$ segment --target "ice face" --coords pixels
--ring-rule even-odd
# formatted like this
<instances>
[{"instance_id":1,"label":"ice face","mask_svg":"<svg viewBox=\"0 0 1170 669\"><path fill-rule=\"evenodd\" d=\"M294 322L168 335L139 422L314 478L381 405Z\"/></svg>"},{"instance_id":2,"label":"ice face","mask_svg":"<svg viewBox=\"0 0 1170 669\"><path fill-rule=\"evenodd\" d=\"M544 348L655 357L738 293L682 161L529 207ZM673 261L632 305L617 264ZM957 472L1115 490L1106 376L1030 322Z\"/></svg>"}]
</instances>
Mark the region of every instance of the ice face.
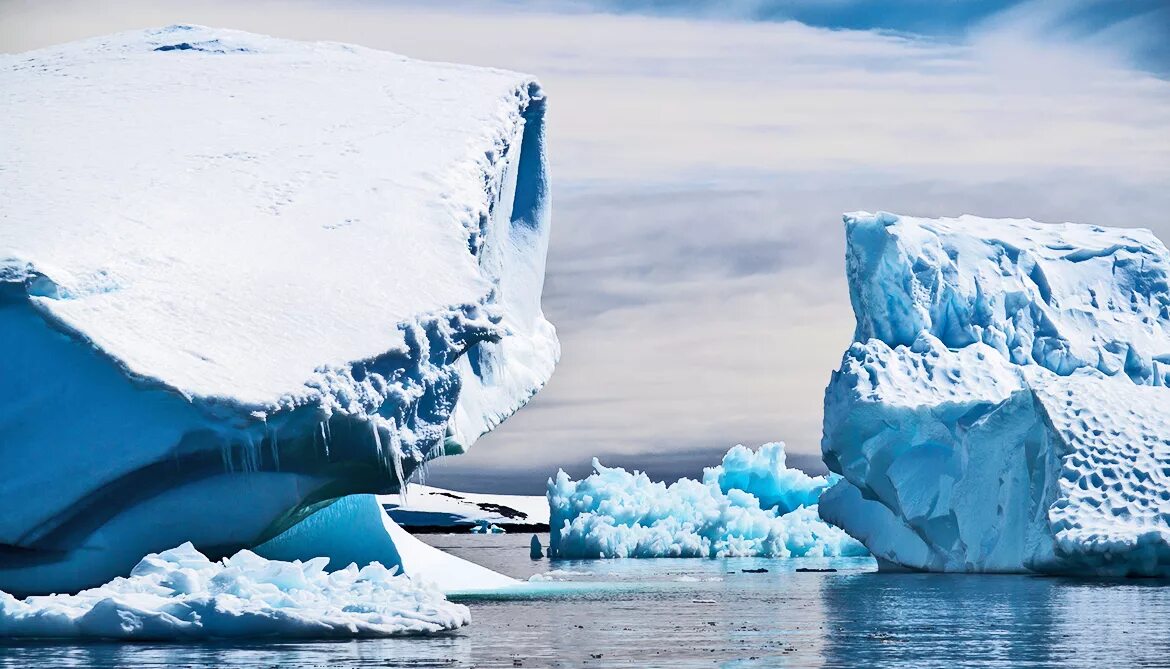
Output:
<instances>
[{"instance_id":1,"label":"ice face","mask_svg":"<svg viewBox=\"0 0 1170 669\"><path fill-rule=\"evenodd\" d=\"M215 563L188 544L144 557L128 576L74 595L33 596L20 601L0 591L0 638L91 638L147 640L198 639L244 637L311 638L379 637L444 632L465 625L471 620L468 608L450 602L437 590L375 562L359 569L355 564L331 573L324 571L328 558L293 562L269 561L247 550Z\"/></svg>"},{"instance_id":2,"label":"ice face","mask_svg":"<svg viewBox=\"0 0 1170 669\"><path fill-rule=\"evenodd\" d=\"M848 277L857 323L856 338L826 390L823 447L825 463L845 478L821 497L820 515L863 541L884 566L943 571L1017 571L1156 576L1170 574L1170 435L1164 422L1170 341L1170 294L1167 250L1149 231L972 218L928 220L882 214L846 215Z\"/></svg>"},{"instance_id":3,"label":"ice face","mask_svg":"<svg viewBox=\"0 0 1170 669\"><path fill-rule=\"evenodd\" d=\"M672 484L651 481L644 473L604 467L594 458L595 474L575 482L562 471L549 481L550 531L549 558L750 557L865 556L865 549L839 529L823 523L817 515L816 502L822 491L832 482L823 477L810 477L798 470L786 468L783 443L771 443L755 451L738 445L726 454L720 466L705 469L703 482L684 478Z\"/></svg>"},{"instance_id":4,"label":"ice face","mask_svg":"<svg viewBox=\"0 0 1170 669\"><path fill-rule=\"evenodd\" d=\"M500 588L517 583L513 579L429 546L406 532L388 516L374 495L352 495L343 498L315 512L286 531L255 548L256 553L267 558L286 561L327 558L329 570L339 569L351 563L362 565L374 562L397 567L417 581L428 583L445 593Z\"/></svg>"},{"instance_id":5,"label":"ice face","mask_svg":"<svg viewBox=\"0 0 1170 669\"><path fill-rule=\"evenodd\" d=\"M142 555L189 541L214 558L260 544L332 501L350 493L393 493L419 464L440 453L459 453L525 403L548 380L558 355L557 337L539 308L549 224L542 91L532 77L501 71L427 63L349 45L295 42L195 26L174 26L99 38L0 59L0 115L6 119L0 147L10 167L0 173L6 213L0 221L0 456L5 465L0 494L0 590L21 593L78 590L127 572Z\"/></svg>"}]
</instances>

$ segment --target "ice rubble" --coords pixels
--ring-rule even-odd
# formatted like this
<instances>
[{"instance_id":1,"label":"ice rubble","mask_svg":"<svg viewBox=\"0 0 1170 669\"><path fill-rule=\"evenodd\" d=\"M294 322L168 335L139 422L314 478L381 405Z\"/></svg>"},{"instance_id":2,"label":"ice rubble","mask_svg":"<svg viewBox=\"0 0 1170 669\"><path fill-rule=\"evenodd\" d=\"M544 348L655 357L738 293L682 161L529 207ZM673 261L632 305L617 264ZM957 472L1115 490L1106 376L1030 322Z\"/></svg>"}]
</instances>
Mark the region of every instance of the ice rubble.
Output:
<instances>
[{"instance_id":1,"label":"ice rubble","mask_svg":"<svg viewBox=\"0 0 1170 669\"><path fill-rule=\"evenodd\" d=\"M503 71L422 62L346 44L296 42L196 26L173 26L104 37L0 58L0 149L7 166L0 174L0 459L6 464L0 492L0 590L28 594L92 587L129 570L142 555L189 541L213 558L256 546L345 494L395 492L415 467L436 453L458 453L525 403L551 375L559 345L540 307L549 220L542 91L533 78Z\"/></svg>"},{"instance_id":2,"label":"ice rubble","mask_svg":"<svg viewBox=\"0 0 1170 669\"><path fill-rule=\"evenodd\" d=\"M652 481L644 473L604 467L594 458L595 474L576 482L561 470L549 483L550 533L549 556L554 558L759 557L850 556L867 554L862 546L839 529L818 519L816 502L822 491L834 482L824 477L812 477L786 466L783 443L768 443L755 451L739 445L727 452L720 466L705 469L703 480L681 479L671 485Z\"/></svg>"},{"instance_id":3,"label":"ice rubble","mask_svg":"<svg viewBox=\"0 0 1170 669\"><path fill-rule=\"evenodd\" d=\"M820 514L862 540L885 567L946 571L1037 572L1109 575L1170 576L1170 338L1170 254L1150 232L1083 225L1046 225L1027 220L927 219L860 213L846 216L848 280L857 323L855 338L826 390L823 447L825 463L845 478L821 497Z\"/></svg>"},{"instance_id":4,"label":"ice rubble","mask_svg":"<svg viewBox=\"0 0 1170 669\"><path fill-rule=\"evenodd\" d=\"M270 561L246 550L215 563L187 543L175 548L145 557L132 569L129 576L77 594L33 596L21 601L0 591L0 638L46 638L185 639L254 637L332 638L389 636L433 633L457 628L471 621L468 608L448 601L436 590L375 562L360 568L353 564L331 573L324 571L329 558L290 562Z\"/></svg>"}]
</instances>

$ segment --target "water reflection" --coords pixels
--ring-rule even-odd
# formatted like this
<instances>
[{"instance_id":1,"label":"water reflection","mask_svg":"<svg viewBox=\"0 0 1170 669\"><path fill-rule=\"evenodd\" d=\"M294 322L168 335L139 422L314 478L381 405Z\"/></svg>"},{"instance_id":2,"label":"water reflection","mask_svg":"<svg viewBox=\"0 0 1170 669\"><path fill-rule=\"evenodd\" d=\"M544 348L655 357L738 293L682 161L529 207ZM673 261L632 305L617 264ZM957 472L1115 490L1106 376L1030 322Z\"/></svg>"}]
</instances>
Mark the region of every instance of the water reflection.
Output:
<instances>
[{"instance_id":1,"label":"water reflection","mask_svg":"<svg viewBox=\"0 0 1170 669\"><path fill-rule=\"evenodd\" d=\"M828 666L968 666L991 667L1107 666L1165 666L1168 662L1166 633L1170 628L1170 590L1154 583L1084 581L1030 576L881 574L873 573L825 579L821 591L831 628L823 653Z\"/></svg>"},{"instance_id":2,"label":"water reflection","mask_svg":"<svg viewBox=\"0 0 1170 669\"><path fill-rule=\"evenodd\" d=\"M528 535L433 538L451 551L522 579L556 568L573 586L533 588L531 598L467 598L474 618L470 627L439 637L338 642L222 644L24 644L0 648L0 667L212 667L262 669L277 667L700 667L721 666L739 669L794 666L865 667L927 667L1170 666L1170 587L1143 581L1096 582L1021 576L890 575L874 573L871 560L791 561L747 559L535 562L528 559ZM839 569L829 573L796 573L795 566Z\"/></svg>"}]
</instances>

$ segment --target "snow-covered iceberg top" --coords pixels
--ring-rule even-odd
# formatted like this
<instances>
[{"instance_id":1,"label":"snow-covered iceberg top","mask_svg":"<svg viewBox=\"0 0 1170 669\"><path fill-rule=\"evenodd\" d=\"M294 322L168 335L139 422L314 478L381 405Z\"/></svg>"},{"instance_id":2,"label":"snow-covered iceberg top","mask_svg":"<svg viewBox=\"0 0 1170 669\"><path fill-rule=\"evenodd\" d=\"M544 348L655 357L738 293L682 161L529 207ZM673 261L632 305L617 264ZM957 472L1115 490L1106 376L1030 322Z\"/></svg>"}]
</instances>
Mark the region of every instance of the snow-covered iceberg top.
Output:
<instances>
[{"instance_id":1,"label":"snow-covered iceberg top","mask_svg":"<svg viewBox=\"0 0 1170 669\"><path fill-rule=\"evenodd\" d=\"M140 556L187 541L219 557L271 538L330 500L352 493L396 491L417 464L440 453L459 453L525 403L549 378L558 355L558 342L540 307L550 216L544 137L545 96L534 78L512 72L425 62L345 44L297 42L196 26L173 26L110 36L0 58L1 171L0 258L0 453L5 472L0 489L0 590L36 592L93 586L129 569ZM85 566L70 563L85 548Z\"/></svg>"},{"instance_id":2,"label":"snow-covered iceberg top","mask_svg":"<svg viewBox=\"0 0 1170 669\"><path fill-rule=\"evenodd\" d=\"M289 562L267 560L246 550L214 563L189 544L144 557L127 577L72 595L33 596L22 601L0 592L0 638L101 638L147 640L199 639L245 637L314 638L379 637L435 633L454 629L471 622L468 607L448 601L439 591L375 562L360 568L353 564L331 573L324 571L329 558Z\"/></svg>"},{"instance_id":3,"label":"snow-covered iceberg top","mask_svg":"<svg viewBox=\"0 0 1170 669\"><path fill-rule=\"evenodd\" d=\"M1170 405L1170 253L1150 232L1071 224L1047 225L1028 220L991 220L969 217L936 220L859 213L846 216L848 282L857 321L855 339L826 390L823 447L825 463L845 478L821 498L820 515L862 539L884 566L949 571L1025 571L1133 575L1170 575Z\"/></svg>"},{"instance_id":4,"label":"snow-covered iceberg top","mask_svg":"<svg viewBox=\"0 0 1170 669\"><path fill-rule=\"evenodd\" d=\"M783 443L769 443L754 451L743 446L732 447L719 466L705 469L703 481L683 478L672 484L651 481L646 474L602 466L596 458L592 461L595 473L577 482L562 471L549 481L547 494L550 510L550 558L749 557L827 557L867 555L864 547L840 530L818 519L816 503L822 491L834 482L826 477L811 477L799 470L786 467Z\"/></svg>"},{"instance_id":5,"label":"snow-covered iceberg top","mask_svg":"<svg viewBox=\"0 0 1170 669\"><path fill-rule=\"evenodd\" d=\"M912 345L921 333L929 333L948 348L959 349L978 342L993 348L1014 365L1036 364L1064 377L1083 367L1095 368L1107 375L1125 373L1134 383L1164 385L1170 375L1170 289L1167 279L1170 261L1165 246L1145 229L1110 229L1089 225L1040 223L1025 219L996 220L967 216L951 219L917 219L885 213L845 215L849 288L857 324L854 339L861 344L874 338L892 347Z\"/></svg>"}]
</instances>

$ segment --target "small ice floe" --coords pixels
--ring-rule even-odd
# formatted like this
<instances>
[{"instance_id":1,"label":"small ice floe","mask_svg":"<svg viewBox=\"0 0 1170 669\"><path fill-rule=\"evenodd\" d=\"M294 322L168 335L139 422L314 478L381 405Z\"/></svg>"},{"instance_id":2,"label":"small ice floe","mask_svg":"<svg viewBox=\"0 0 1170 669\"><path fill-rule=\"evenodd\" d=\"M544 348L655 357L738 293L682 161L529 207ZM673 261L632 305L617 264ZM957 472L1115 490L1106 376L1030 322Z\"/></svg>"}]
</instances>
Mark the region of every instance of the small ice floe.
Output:
<instances>
[{"instance_id":1,"label":"small ice floe","mask_svg":"<svg viewBox=\"0 0 1170 669\"><path fill-rule=\"evenodd\" d=\"M495 534L506 533L505 529L494 524L487 520L479 520L476 525L471 528L469 532L477 534Z\"/></svg>"},{"instance_id":2,"label":"small ice floe","mask_svg":"<svg viewBox=\"0 0 1170 669\"><path fill-rule=\"evenodd\" d=\"M143 558L127 577L118 577L104 585L72 594L33 596L20 600L0 591L0 638L83 638L177 640L235 637L304 638L379 637L436 633L454 629L471 622L468 607L448 601L439 590L375 562L359 569L355 564L334 572L326 571L327 557L303 561L268 560L246 550L219 561L211 561L188 543Z\"/></svg>"}]
</instances>

